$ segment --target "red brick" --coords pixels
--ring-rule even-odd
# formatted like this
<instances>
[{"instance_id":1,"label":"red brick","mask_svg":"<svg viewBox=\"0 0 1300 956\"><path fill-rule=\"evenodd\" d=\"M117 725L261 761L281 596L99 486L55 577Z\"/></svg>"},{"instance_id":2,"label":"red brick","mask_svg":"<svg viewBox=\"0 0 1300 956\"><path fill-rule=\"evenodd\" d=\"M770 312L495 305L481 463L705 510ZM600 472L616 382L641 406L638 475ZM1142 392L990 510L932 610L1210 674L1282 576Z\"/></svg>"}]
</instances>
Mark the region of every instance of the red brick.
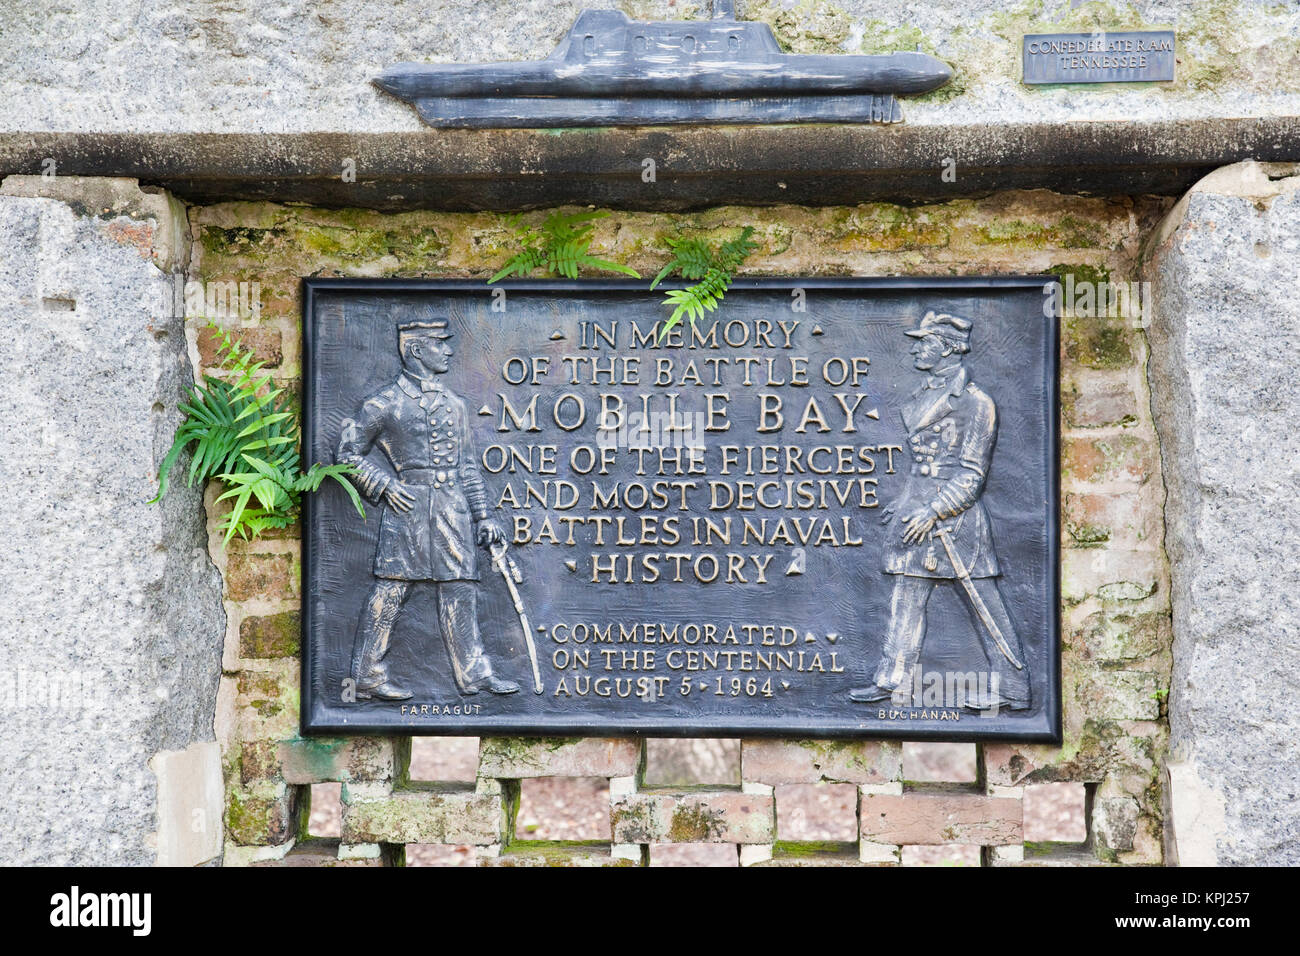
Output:
<instances>
[{"instance_id":1,"label":"red brick","mask_svg":"<svg viewBox=\"0 0 1300 956\"><path fill-rule=\"evenodd\" d=\"M1025 748L1014 744L990 742L981 745L981 758L983 762L985 779L988 784L1000 786L1013 786L1020 785L1037 769L1034 754Z\"/></svg>"},{"instance_id":2,"label":"red brick","mask_svg":"<svg viewBox=\"0 0 1300 956\"><path fill-rule=\"evenodd\" d=\"M747 739L742 741L742 780L769 785L827 782L869 784L891 782L901 778L901 747L898 743L879 741L777 740Z\"/></svg>"},{"instance_id":3,"label":"red brick","mask_svg":"<svg viewBox=\"0 0 1300 956\"><path fill-rule=\"evenodd\" d=\"M1062 444L1062 466L1063 478L1079 482L1092 482L1115 481L1139 484L1148 480L1154 472L1156 451L1152 442L1139 436L1126 434L1092 438L1068 438Z\"/></svg>"},{"instance_id":4,"label":"red brick","mask_svg":"<svg viewBox=\"0 0 1300 956\"><path fill-rule=\"evenodd\" d=\"M1130 422L1136 419L1139 411L1136 397L1133 391L1127 384L1115 382L1090 382L1082 387L1071 388L1063 397L1063 406L1067 423L1075 427L1096 427Z\"/></svg>"},{"instance_id":5,"label":"red brick","mask_svg":"<svg viewBox=\"0 0 1300 956\"><path fill-rule=\"evenodd\" d=\"M633 793L617 800L610 809L614 843L644 844L667 843L721 843L760 844L773 842L775 837L774 798L771 794L761 795L734 791L650 792Z\"/></svg>"},{"instance_id":6,"label":"red brick","mask_svg":"<svg viewBox=\"0 0 1300 956\"><path fill-rule=\"evenodd\" d=\"M1137 492L1114 494L1082 492L1066 494L1064 498L1064 521L1068 536L1065 542L1083 546L1109 543L1131 547L1152 541L1155 534L1153 523L1156 510Z\"/></svg>"},{"instance_id":7,"label":"red brick","mask_svg":"<svg viewBox=\"0 0 1300 956\"><path fill-rule=\"evenodd\" d=\"M636 775L640 766L641 744L638 740L617 738L483 738L480 743L480 776L511 779L529 777L567 776L580 777L624 777Z\"/></svg>"},{"instance_id":8,"label":"red brick","mask_svg":"<svg viewBox=\"0 0 1300 956\"><path fill-rule=\"evenodd\" d=\"M862 839L874 842L896 845L935 845L939 844L1000 845L1019 843L1023 840L1023 801L1013 798L991 797L978 793L950 788L907 791L903 795L865 794L861 797L860 820Z\"/></svg>"}]
</instances>

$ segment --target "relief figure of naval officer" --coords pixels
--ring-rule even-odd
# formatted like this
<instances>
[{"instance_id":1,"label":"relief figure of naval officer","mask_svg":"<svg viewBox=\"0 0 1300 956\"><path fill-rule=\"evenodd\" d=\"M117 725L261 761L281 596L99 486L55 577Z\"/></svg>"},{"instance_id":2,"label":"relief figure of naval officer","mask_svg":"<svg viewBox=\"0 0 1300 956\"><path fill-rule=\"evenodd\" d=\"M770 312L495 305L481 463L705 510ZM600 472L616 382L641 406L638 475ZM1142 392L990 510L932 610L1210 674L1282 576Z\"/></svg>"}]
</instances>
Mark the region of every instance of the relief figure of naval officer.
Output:
<instances>
[{"instance_id":1,"label":"relief figure of naval officer","mask_svg":"<svg viewBox=\"0 0 1300 956\"><path fill-rule=\"evenodd\" d=\"M477 618L478 574L475 545L486 547L504 542L503 530L488 518L486 490L473 446L465 403L440 380L450 367L452 334L445 319L432 318L401 322L396 339L403 367L396 380L366 399L356 417L343 422L336 460L358 468L351 478L366 498L382 506L373 570L375 581L364 606L356 630L352 667L357 699L406 700L413 695L389 674L386 661L398 615L416 584L436 590L439 630L450 659L456 685L463 695L485 690L498 694L515 693L519 686L495 676L482 644Z\"/></svg>"},{"instance_id":2,"label":"relief figure of naval officer","mask_svg":"<svg viewBox=\"0 0 1300 956\"><path fill-rule=\"evenodd\" d=\"M884 572L893 578L888 627L872 685L850 691L851 700L866 702L887 701L900 689L910 696L925 636L927 604L937 584L945 583L955 588L968 610L988 662L987 694L981 689L980 707L1028 708L1031 696L1023 649L998 587L999 565L987 512L981 500L996 440L997 412L993 399L972 382L962 357L969 352L972 321L964 317L927 312L916 329L904 333L916 340L911 350L914 366L926 378L901 409L912 463L902 496L885 509Z\"/></svg>"}]
</instances>

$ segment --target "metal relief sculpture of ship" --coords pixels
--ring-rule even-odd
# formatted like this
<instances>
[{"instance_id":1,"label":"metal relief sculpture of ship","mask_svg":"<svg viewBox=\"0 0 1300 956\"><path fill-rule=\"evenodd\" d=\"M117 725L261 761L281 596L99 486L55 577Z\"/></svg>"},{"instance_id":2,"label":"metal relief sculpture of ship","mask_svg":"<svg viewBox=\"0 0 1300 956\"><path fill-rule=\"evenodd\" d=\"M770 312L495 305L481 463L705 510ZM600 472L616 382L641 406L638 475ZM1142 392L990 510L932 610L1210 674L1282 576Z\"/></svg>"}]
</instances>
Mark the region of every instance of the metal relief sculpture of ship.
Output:
<instances>
[{"instance_id":1,"label":"metal relief sculpture of ship","mask_svg":"<svg viewBox=\"0 0 1300 956\"><path fill-rule=\"evenodd\" d=\"M871 55L804 55L783 53L768 24L735 20L733 0L715 0L712 20L643 22L616 10L584 10L555 51L543 60L525 62L398 64L373 81L382 89L414 105L424 122L435 127L486 128L735 123L898 123L903 119L896 96L929 92L947 84L953 71L939 59L919 51Z\"/></svg>"}]
</instances>

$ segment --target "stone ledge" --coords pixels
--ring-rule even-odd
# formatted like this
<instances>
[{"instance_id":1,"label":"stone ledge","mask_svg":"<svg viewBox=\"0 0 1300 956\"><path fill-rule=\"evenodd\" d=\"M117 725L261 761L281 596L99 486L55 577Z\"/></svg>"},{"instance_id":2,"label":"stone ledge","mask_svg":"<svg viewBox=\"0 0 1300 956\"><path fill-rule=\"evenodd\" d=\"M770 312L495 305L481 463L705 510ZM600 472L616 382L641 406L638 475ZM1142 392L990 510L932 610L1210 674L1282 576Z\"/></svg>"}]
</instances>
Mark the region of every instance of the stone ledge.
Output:
<instances>
[{"instance_id":1,"label":"stone ledge","mask_svg":"<svg viewBox=\"0 0 1300 956\"><path fill-rule=\"evenodd\" d=\"M189 203L207 204L234 199L261 199L380 209L502 210L572 203L669 210L731 204L852 204L870 201L914 202L973 196L1017 187L1106 195L1151 193L1178 195L1215 168L1247 159L1275 162L1300 162L1300 116L1168 121L1077 121L1063 137L1061 124L1044 122L995 125L905 125L889 129L856 125L607 128L552 130L433 130L361 133L0 133L0 174L39 175L47 158L58 157L60 176L126 176L161 185ZM942 160L960 147L961 173L953 183L941 179ZM657 182L643 183L641 161L659 156ZM339 173L342 157L356 160L356 182L344 182Z\"/></svg>"}]
</instances>

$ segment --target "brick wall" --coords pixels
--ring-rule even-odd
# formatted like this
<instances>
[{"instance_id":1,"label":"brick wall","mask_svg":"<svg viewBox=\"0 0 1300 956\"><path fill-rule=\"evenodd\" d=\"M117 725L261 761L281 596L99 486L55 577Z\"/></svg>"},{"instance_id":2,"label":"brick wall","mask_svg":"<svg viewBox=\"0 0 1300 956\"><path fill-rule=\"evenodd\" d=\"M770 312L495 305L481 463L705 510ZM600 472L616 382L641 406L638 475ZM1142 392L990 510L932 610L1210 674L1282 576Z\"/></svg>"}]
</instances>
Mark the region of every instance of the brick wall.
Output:
<instances>
[{"instance_id":1,"label":"brick wall","mask_svg":"<svg viewBox=\"0 0 1300 956\"><path fill-rule=\"evenodd\" d=\"M630 740L483 740L474 781L410 781L407 739L298 737L300 542L297 529L221 550L209 488L210 550L223 575L228 622L218 716L227 786L226 863L389 863L402 860L406 845L473 845L478 864L641 864L666 843L732 846L740 864L893 863L909 858L905 848L943 845L979 847L981 862L1161 863L1160 759L1166 747L1170 648L1168 571L1161 547L1163 492L1145 375L1148 345L1140 321L1065 318L1062 324L1062 586L1064 742L1061 746L979 745L974 782L939 784L905 781L900 744L879 742L743 741L739 784L665 788L645 785L645 742ZM1090 199L1032 190L924 206L723 208L682 215L617 212L601 223L592 248L652 275L663 260L662 236L753 224L762 249L745 267L750 274L833 275L1072 273L1078 280L1136 280L1142 242L1171 204L1160 199ZM498 214L380 213L233 202L189 211L195 247L191 279L259 283L261 296L258 318L227 318L284 384L296 389L301 375L299 280L304 276L489 276L511 251L509 226ZM521 781L553 776L608 779L609 832L599 844L542 844L516 838ZM783 794L816 783L857 788L857 841L832 845L792 845L776 839ZM1025 845L1025 788L1058 781L1087 786L1088 841L1080 848ZM342 822L338 845L304 840L308 788L324 782L340 783ZM213 362L213 340L190 325L191 354L201 370Z\"/></svg>"}]
</instances>

